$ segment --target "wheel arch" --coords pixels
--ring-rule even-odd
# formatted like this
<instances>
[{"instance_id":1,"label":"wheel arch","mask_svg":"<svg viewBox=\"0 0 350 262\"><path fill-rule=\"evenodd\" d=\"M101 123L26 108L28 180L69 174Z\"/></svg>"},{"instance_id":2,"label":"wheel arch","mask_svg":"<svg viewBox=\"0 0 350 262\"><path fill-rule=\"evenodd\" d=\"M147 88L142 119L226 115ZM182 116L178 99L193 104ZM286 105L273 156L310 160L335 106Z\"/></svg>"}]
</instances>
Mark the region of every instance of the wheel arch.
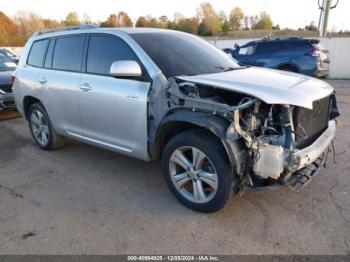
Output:
<instances>
[{"instance_id":1,"label":"wheel arch","mask_svg":"<svg viewBox=\"0 0 350 262\"><path fill-rule=\"evenodd\" d=\"M151 139L151 143L150 152L153 159L160 159L163 149L168 141L177 134L192 129L201 129L212 134L220 140L224 149L225 149L227 158L231 166L235 167L239 161L236 157L239 157L241 145L241 140L240 142L237 135L237 141L228 141L226 136L227 130L230 125L229 121L219 116L201 112L195 112L184 110L179 110L169 115L165 116L159 125L153 139Z\"/></svg>"},{"instance_id":2,"label":"wheel arch","mask_svg":"<svg viewBox=\"0 0 350 262\"><path fill-rule=\"evenodd\" d=\"M41 103L41 101L35 97L31 96L25 96L23 99L23 110L25 118L28 120L28 115L30 106L35 103Z\"/></svg>"},{"instance_id":3,"label":"wheel arch","mask_svg":"<svg viewBox=\"0 0 350 262\"><path fill-rule=\"evenodd\" d=\"M289 68L287 67L295 69L295 72L299 73L301 69L300 68L296 63L289 61L287 62L283 62L277 65L276 69L282 70L280 69L285 68Z\"/></svg>"}]
</instances>

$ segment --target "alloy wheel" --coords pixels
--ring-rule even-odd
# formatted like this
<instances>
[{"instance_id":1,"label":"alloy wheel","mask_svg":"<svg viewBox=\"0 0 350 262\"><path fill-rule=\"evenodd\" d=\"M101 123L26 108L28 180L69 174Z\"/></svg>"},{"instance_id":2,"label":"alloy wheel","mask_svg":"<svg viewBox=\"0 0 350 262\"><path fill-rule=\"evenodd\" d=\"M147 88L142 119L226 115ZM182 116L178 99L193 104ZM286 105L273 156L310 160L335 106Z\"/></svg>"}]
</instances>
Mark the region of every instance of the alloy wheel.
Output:
<instances>
[{"instance_id":1,"label":"alloy wheel","mask_svg":"<svg viewBox=\"0 0 350 262\"><path fill-rule=\"evenodd\" d=\"M180 194L188 200L194 203L201 203L201 204L209 202L216 194L218 187L218 176L214 166L206 154L197 148L192 146L184 146L176 149L171 155L169 163L169 171L172 182Z\"/></svg>"},{"instance_id":2,"label":"alloy wheel","mask_svg":"<svg viewBox=\"0 0 350 262\"><path fill-rule=\"evenodd\" d=\"M48 144L49 140L49 133L50 135L48 123L44 115L38 110L34 110L31 115L31 127L33 135L36 140L41 146L45 146Z\"/></svg>"}]
</instances>

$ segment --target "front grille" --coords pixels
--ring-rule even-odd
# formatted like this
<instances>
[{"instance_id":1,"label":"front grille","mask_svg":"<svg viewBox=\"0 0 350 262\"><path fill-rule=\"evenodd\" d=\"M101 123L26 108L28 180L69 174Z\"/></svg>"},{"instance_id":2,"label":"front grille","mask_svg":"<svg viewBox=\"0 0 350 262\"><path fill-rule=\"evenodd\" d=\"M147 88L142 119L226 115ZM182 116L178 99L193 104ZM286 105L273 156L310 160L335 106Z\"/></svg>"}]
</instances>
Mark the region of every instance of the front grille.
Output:
<instances>
[{"instance_id":1,"label":"front grille","mask_svg":"<svg viewBox=\"0 0 350 262\"><path fill-rule=\"evenodd\" d=\"M12 85L0 85L0 90L1 90L7 93L12 93Z\"/></svg>"},{"instance_id":2,"label":"front grille","mask_svg":"<svg viewBox=\"0 0 350 262\"><path fill-rule=\"evenodd\" d=\"M295 130L295 136L296 144L297 148L303 148L308 146L312 144L324 131L328 126L330 106L330 97L327 97L313 102L313 110L308 109L299 107L295 108L293 118Z\"/></svg>"}]
</instances>

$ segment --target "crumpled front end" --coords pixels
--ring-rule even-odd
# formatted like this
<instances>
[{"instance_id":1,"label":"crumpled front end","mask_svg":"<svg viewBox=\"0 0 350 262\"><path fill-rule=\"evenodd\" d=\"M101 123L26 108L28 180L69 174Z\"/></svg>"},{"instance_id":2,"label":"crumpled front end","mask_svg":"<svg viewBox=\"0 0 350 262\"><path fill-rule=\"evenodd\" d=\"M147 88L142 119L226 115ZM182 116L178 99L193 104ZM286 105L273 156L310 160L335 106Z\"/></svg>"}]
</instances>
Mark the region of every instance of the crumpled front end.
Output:
<instances>
[{"instance_id":1,"label":"crumpled front end","mask_svg":"<svg viewBox=\"0 0 350 262\"><path fill-rule=\"evenodd\" d=\"M240 110L234 112L234 121L232 124L232 130L240 134L244 140L249 152L251 163L251 170L247 171L248 181L250 186L260 186L281 184L285 184L294 189L299 189L307 184L316 173L318 172L326 158L327 151L336 133L336 126L335 119L339 114L336 107L334 94L314 102L314 106L312 110L302 108L288 105L268 105L256 102L253 108L244 111Z\"/></svg>"},{"instance_id":2,"label":"crumpled front end","mask_svg":"<svg viewBox=\"0 0 350 262\"><path fill-rule=\"evenodd\" d=\"M240 156L231 157L234 161L234 172L241 177L241 188L259 189L283 185L287 185L294 189L298 189L306 185L317 172L324 162L328 148L335 135L336 129L335 118L339 115L334 94L324 97L313 102L313 108L309 109L293 105L277 104L268 104L257 98L241 93L230 92L213 86L189 82L177 79L172 79L167 91L168 107L172 110L182 109L205 112L223 117L229 122L224 143L229 147L233 147L232 154L238 153L234 149L236 141L244 144L244 152L239 152Z\"/></svg>"}]
</instances>

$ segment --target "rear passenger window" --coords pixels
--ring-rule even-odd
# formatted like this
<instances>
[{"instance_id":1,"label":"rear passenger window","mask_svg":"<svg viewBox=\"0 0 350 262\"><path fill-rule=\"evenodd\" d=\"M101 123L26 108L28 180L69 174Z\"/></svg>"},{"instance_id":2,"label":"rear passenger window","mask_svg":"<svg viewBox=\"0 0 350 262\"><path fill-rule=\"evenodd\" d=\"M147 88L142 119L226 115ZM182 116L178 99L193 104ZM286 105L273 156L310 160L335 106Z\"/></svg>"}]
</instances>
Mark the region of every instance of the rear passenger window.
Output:
<instances>
[{"instance_id":1,"label":"rear passenger window","mask_svg":"<svg viewBox=\"0 0 350 262\"><path fill-rule=\"evenodd\" d=\"M37 67L42 67L44 62L44 59L46 51L49 41L48 39L44 39L46 40L35 41L32 46L28 57L27 63L30 65Z\"/></svg>"},{"instance_id":2,"label":"rear passenger window","mask_svg":"<svg viewBox=\"0 0 350 262\"><path fill-rule=\"evenodd\" d=\"M239 51L239 55L253 55L254 53L255 46L253 45L248 45L250 46L245 46L240 48Z\"/></svg>"},{"instance_id":3,"label":"rear passenger window","mask_svg":"<svg viewBox=\"0 0 350 262\"><path fill-rule=\"evenodd\" d=\"M88 49L87 62L87 72L90 73L109 75L110 73L110 68L113 62L123 60L131 60L138 61L138 58L128 45L121 39L117 37L101 36L91 36Z\"/></svg>"},{"instance_id":4,"label":"rear passenger window","mask_svg":"<svg viewBox=\"0 0 350 262\"><path fill-rule=\"evenodd\" d=\"M267 42L265 43L259 43L256 53L260 54L269 53L275 52L280 50L281 47L279 42Z\"/></svg>"},{"instance_id":5,"label":"rear passenger window","mask_svg":"<svg viewBox=\"0 0 350 262\"><path fill-rule=\"evenodd\" d=\"M66 37L58 38L55 45L52 64L52 68L55 69L71 71L80 71L81 69L82 55L83 51L84 37L82 36L70 36Z\"/></svg>"}]
</instances>

